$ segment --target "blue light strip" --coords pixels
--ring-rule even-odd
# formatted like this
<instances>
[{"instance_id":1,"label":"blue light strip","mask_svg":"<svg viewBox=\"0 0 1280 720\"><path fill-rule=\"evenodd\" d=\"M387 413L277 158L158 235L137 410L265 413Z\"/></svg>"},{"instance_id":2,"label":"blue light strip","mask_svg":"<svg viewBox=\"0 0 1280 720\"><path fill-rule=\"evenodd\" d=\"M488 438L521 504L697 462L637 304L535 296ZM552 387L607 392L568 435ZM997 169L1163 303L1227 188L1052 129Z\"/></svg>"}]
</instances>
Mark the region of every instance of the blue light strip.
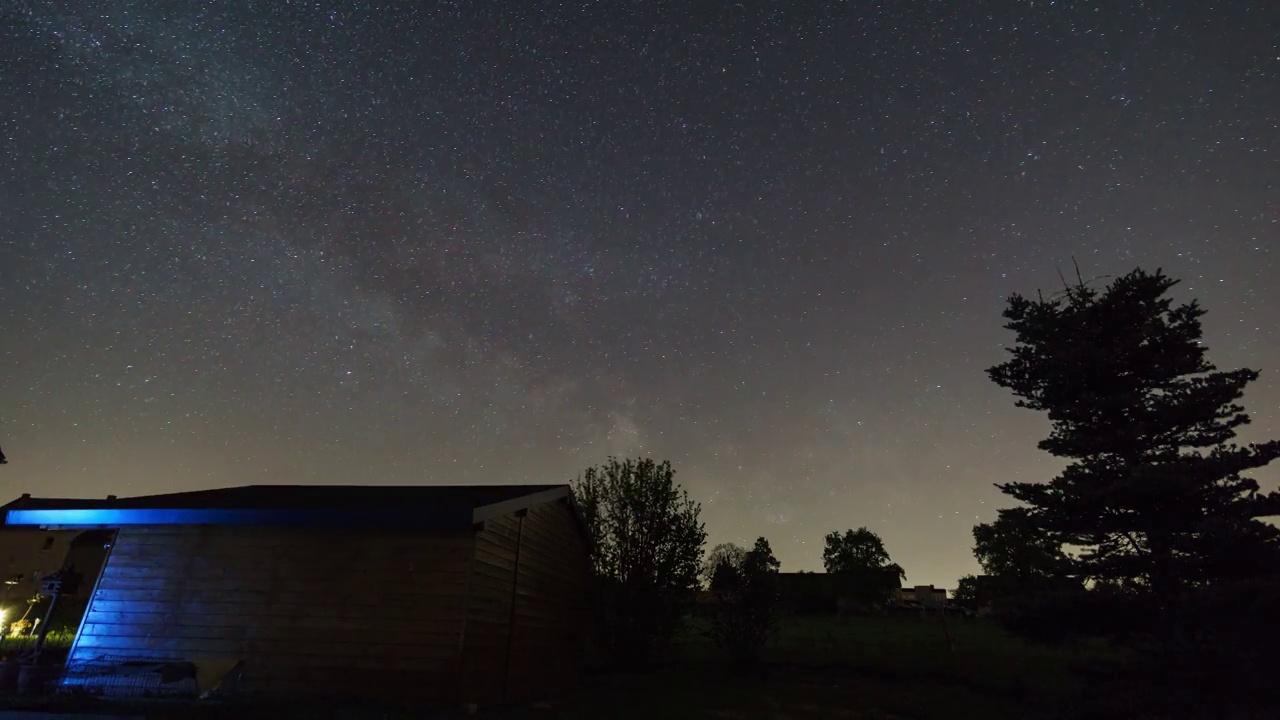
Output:
<instances>
[{"instance_id":1,"label":"blue light strip","mask_svg":"<svg viewBox=\"0 0 1280 720\"><path fill-rule=\"evenodd\" d=\"M352 525L416 527L441 529L470 527L472 520L472 511L470 507L431 506L405 509L351 510L329 509L295 509L273 510L237 509L139 509L117 508L63 509L13 509L5 513L4 524L10 526L116 527L136 525L282 525L301 526Z\"/></svg>"}]
</instances>

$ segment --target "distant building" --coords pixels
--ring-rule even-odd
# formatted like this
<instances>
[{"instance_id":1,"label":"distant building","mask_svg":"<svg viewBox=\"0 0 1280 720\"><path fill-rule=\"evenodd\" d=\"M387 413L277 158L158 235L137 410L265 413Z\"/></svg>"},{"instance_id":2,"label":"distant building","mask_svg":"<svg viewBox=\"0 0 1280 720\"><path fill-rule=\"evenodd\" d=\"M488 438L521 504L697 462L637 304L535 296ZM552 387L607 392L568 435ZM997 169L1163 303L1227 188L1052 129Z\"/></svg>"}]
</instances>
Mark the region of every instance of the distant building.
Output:
<instances>
[{"instance_id":1,"label":"distant building","mask_svg":"<svg viewBox=\"0 0 1280 720\"><path fill-rule=\"evenodd\" d=\"M894 592L894 604L900 607L907 607L929 609L939 609L945 607L947 603L947 590L940 588L936 588L931 585L921 585L910 587L901 587Z\"/></svg>"},{"instance_id":2,"label":"distant building","mask_svg":"<svg viewBox=\"0 0 1280 720\"><path fill-rule=\"evenodd\" d=\"M778 592L779 606L783 613L806 615L821 615L843 613L883 612L885 608L881 603L871 606L854 602L842 594L834 576L824 572L784 572L778 574ZM950 606L947 590L929 585L896 588L888 604L890 608L939 609ZM704 612L709 611L719 602L714 592L702 590L696 594L696 608Z\"/></svg>"},{"instance_id":3,"label":"distant building","mask_svg":"<svg viewBox=\"0 0 1280 720\"><path fill-rule=\"evenodd\" d=\"M826 573L806 572L778 572L777 577L778 609L785 614L813 615L818 614L832 614L837 611L838 599L835 585L831 576ZM694 612L702 614L713 612L720 602L718 595L709 589L699 589L694 596Z\"/></svg>"},{"instance_id":4,"label":"distant building","mask_svg":"<svg viewBox=\"0 0 1280 720\"><path fill-rule=\"evenodd\" d=\"M779 597L780 605L784 612L802 615L833 614L838 610L838 593L833 577L827 573L807 572L779 572Z\"/></svg>"}]
</instances>

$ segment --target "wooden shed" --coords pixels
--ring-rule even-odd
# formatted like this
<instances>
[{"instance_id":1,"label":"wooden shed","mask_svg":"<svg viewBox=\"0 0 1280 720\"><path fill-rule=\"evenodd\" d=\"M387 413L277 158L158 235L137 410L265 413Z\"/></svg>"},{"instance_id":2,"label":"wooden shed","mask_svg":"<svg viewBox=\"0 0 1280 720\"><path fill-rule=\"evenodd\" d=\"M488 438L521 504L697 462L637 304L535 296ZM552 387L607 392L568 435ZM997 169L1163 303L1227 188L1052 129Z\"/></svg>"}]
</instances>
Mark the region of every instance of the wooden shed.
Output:
<instances>
[{"instance_id":1,"label":"wooden shed","mask_svg":"<svg viewBox=\"0 0 1280 720\"><path fill-rule=\"evenodd\" d=\"M65 684L107 694L196 693L220 684L222 693L238 695L370 697L380 700L489 705L552 698L576 681L586 638L585 607L590 569L586 534L568 485L537 486L360 487L352 486L253 486L106 500L20 499L4 507L4 525L60 529L109 528L117 531L70 654Z\"/></svg>"}]
</instances>

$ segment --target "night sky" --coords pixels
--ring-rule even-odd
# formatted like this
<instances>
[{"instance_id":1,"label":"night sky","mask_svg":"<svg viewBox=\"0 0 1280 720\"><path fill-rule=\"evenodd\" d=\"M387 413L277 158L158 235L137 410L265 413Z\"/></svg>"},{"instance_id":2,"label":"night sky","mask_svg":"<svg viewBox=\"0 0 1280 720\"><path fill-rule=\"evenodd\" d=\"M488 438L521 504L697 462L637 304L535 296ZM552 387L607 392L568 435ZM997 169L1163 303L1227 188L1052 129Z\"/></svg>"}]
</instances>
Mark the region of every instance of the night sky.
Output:
<instances>
[{"instance_id":1,"label":"night sky","mask_svg":"<svg viewBox=\"0 0 1280 720\"><path fill-rule=\"evenodd\" d=\"M703 512L712 543L768 536L785 570L818 569L825 532L864 525L880 533L911 582L946 586L973 569L971 527L1007 504L992 482L1049 479L1062 465L1034 447L1049 425L984 376L1012 340L999 314L1009 293L1056 289L1075 256L1086 278L1157 266L1184 280L1177 297L1201 299L1211 360L1264 371L1243 400L1255 417L1246 440L1280 436L1280 11L1274 2L861 2L836 3L556 2L156 2L25 0L0 9L0 441L11 463L0 470L0 495L126 495L254 483L541 483L566 481L612 454L670 459ZM1280 468L1257 476L1274 488Z\"/></svg>"}]
</instances>

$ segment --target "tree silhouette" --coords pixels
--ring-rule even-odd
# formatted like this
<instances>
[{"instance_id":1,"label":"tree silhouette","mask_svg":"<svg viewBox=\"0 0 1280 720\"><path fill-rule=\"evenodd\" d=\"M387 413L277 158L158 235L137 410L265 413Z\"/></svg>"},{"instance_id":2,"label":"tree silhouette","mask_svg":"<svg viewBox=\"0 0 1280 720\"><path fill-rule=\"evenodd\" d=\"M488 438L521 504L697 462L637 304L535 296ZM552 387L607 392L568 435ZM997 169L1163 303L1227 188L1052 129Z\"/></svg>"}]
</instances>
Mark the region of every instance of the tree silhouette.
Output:
<instances>
[{"instance_id":1,"label":"tree silhouette","mask_svg":"<svg viewBox=\"0 0 1280 720\"><path fill-rule=\"evenodd\" d=\"M712 574L711 589L718 601L712 623L712 634L717 643L725 649L738 667L748 667L758 661L760 653L776 624L778 601L778 573L781 565L773 554L768 540L761 536L755 542L752 549L741 554L727 553L721 556Z\"/></svg>"},{"instance_id":2,"label":"tree silhouette","mask_svg":"<svg viewBox=\"0 0 1280 720\"><path fill-rule=\"evenodd\" d=\"M575 496L583 514L592 543L592 559L601 595L595 605L606 614L601 619L605 643L613 650L616 659L625 664L644 664L665 650L698 585L700 565L706 534L699 517L701 509L674 480L674 472L669 462L656 463L650 459L620 461L612 457L602 466L588 468L574 486Z\"/></svg>"},{"instance_id":3,"label":"tree silhouette","mask_svg":"<svg viewBox=\"0 0 1280 720\"><path fill-rule=\"evenodd\" d=\"M971 574L960 577L952 596L953 601L959 606L968 610L973 610L977 609L979 599L978 578Z\"/></svg>"},{"instance_id":4,"label":"tree silhouette","mask_svg":"<svg viewBox=\"0 0 1280 720\"><path fill-rule=\"evenodd\" d=\"M1059 535L1037 527L1024 508L1001 509L995 522L976 525L972 531L975 540L974 553L987 577L986 586L992 604L1005 613L1016 610L1020 614L1027 614L1029 601L1035 606L1062 592L1083 585L1075 575ZM1039 619L1032 617L1029 622L1034 625Z\"/></svg>"},{"instance_id":5,"label":"tree silhouette","mask_svg":"<svg viewBox=\"0 0 1280 720\"><path fill-rule=\"evenodd\" d=\"M992 380L1018 396L1017 406L1047 412L1053 431L1038 447L1071 463L1048 483L1014 482L997 486L1025 506L999 519L986 547L998 547L1000 533L1020 532L1027 536L1041 535L1047 547L1027 549L1031 557L1065 543L1082 551L1057 564L1054 571L1113 586L1139 588L1160 601L1187 589L1274 572L1280 531L1257 518L1280 513L1280 493L1261 494L1257 483L1241 474L1280 458L1280 442L1240 446L1230 441L1249 419L1237 401L1259 372L1247 369L1219 371L1206 359L1200 320L1204 312L1195 301L1175 306L1167 294L1178 281L1138 269L1115 280L1101 292L1081 281L1053 298L1012 296L1004 315L1017 340L1010 359L987 370Z\"/></svg>"},{"instance_id":6,"label":"tree silhouette","mask_svg":"<svg viewBox=\"0 0 1280 720\"><path fill-rule=\"evenodd\" d=\"M842 535L837 532L830 532L824 539L823 563L827 572L835 577L845 597L864 607L884 605L905 578L905 572L899 565L892 563L882 540L875 532L863 527L856 530L848 530Z\"/></svg>"},{"instance_id":7,"label":"tree silhouette","mask_svg":"<svg viewBox=\"0 0 1280 720\"><path fill-rule=\"evenodd\" d=\"M1023 508L1000 510L996 521L975 526L973 532L975 542L974 553L985 575L1016 583L1024 583L1034 579L1053 576L1061 573L1068 568L1069 558L1063 551L1061 540L1054 534L1045 532L1036 527Z\"/></svg>"},{"instance_id":8,"label":"tree silhouette","mask_svg":"<svg viewBox=\"0 0 1280 720\"><path fill-rule=\"evenodd\" d=\"M701 569L701 578L704 584L710 589L716 572L722 565L727 564L736 567L740 566L748 551L734 543L721 543L712 548L707 554Z\"/></svg>"}]
</instances>

